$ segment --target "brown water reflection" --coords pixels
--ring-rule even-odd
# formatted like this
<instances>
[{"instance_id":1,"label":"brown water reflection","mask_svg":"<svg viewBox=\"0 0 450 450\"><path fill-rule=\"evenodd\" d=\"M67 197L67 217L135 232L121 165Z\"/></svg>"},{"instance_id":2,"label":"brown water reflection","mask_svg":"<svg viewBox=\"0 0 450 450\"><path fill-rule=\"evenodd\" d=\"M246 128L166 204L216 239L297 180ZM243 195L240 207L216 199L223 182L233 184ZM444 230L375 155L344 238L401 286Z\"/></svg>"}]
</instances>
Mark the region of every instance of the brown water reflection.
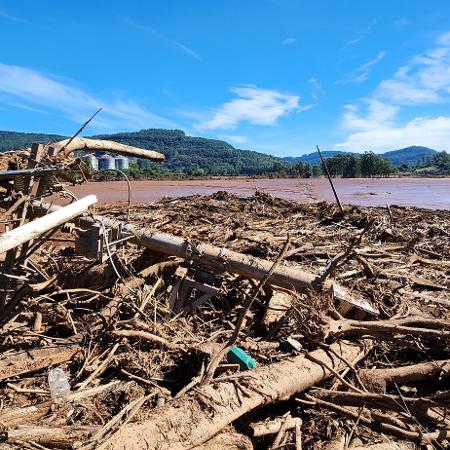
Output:
<instances>
[{"instance_id":1,"label":"brown water reflection","mask_svg":"<svg viewBox=\"0 0 450 450\"><path fill-rule=\"evenodd\" d=\"M327 200L333 201L332 193L327 180L323 178L303 179L231 179L164 181L132 181L132 200L135 204L164 197L177 197L197 194L208 195L221 190L245 196L251 195L258 189L279 197L292 200L308 202ZM414 206L433 209L450 209L450 178L411 178L368 179L334 179L335 185L343 203L368 206L382 206L391 205ZM96 182L74 187L73 192L78 196L90 194L96 194L101 202L127 201L127 187L125 182Z\"/></svg>"}]
</instances>

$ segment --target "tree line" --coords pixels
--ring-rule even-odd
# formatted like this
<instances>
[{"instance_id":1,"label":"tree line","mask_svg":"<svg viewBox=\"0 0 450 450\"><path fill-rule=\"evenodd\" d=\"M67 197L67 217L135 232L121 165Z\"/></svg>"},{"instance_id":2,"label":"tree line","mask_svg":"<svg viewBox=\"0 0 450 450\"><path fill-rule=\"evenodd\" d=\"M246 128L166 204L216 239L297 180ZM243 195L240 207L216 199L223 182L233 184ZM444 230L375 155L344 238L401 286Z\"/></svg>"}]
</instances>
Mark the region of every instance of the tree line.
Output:
<instances>
[{"instance_id":1,"label":"tree line","mask_svg":"<svg viewBox=\"0 0 450 450\"><path fill-rule=\"evenodd\" d=\"M402 164L399 168L400 173L419 175L450 175L450 154L444 151L443 151L436 154L431 157L427 157L420 160L415 164Z\"/></svg>"},{"instance_id":2,"label":"tree line","mask_svg":"<svg viewBox=\"0 0 450 450\"><path fill-rule=\"evenodd\" d=\"M326 164L329 172L332 177L354 178L357 177L371 177L388 176L396 173L396 169L389 160L371 152L367 152L362 155L353 155L347 154L343 155L339 155L326 159ZM314 165L301 161L296 163L291 164L279 162L274 163L272 176L304 177L319 176L323 174L322 164Z\"/></svg>"},{"instance_id":3,"label":"tree line","mask_svg":"<svg viewBox=\"0 0 450 450\"><path fill-rule=\"evenodd\" d=\"M213 167L213 170L205 170L197 166L192 169L186 168L182 169L178 167L174 170L170 165L159 165L146 160L138 160L131 163L130 168L125 171L130 178L137 179L146 178L150 179L221 176L251 175L272 178L280 177L293 178L299 177L304 178L323 175L323 168L321 164L313 165L303 161L292 163L281 160L277 160L270 166L248 173L248 166L246 171L241 171L236 167L232 170L224 170L222 166ZM354 178L359 177L373 177L388 176L398 172L389 160L371 152L367 152L362 155L339 155L326 159L327 168L332 177ZM121 177L113 171L105 171L97 173L96 178L100 180L109 180Z\"/></svg>"}]
</instances>

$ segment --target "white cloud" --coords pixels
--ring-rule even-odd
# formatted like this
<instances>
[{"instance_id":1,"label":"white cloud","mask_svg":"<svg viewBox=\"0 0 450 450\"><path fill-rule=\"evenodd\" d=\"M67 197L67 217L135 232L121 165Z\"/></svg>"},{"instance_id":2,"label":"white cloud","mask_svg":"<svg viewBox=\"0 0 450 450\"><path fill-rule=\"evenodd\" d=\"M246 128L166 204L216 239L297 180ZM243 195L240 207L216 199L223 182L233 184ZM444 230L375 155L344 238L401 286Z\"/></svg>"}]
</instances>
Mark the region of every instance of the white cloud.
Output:
<instances>
[{"instance_id":1,"label":"white cloud","mask_svg":"<svg viewBox=\"0 0 450 450\"><path fill-rule=\"evenodd\" d=\"M445 33L438 41L439 46L421 55L414 57L410 63L400 68L391 79L382 81L375 92L375 97L382 98L404 105L410 105L431 103L435 103L447 100L450 93L450 33Z\"/></svg>"},{"instance_id":2,"label":"white cloud","mask_svg":"<svg viewBox=\"0 0 450 450\"><path fill-rule=\"evenodd\" d=\"M439 150L450 150L450 117L441 116L434 118L417 118L406 123L400 126L387 126L383 125L351 134L346 141L336 146L338 148L344 150L359 151L370 150L376 152L383 152L415 145L430 147Z\"/></svg>"},{"instance_id":3,"label":"white cloud","mask_svg":"<svg viewBox=\"0 0 450 450\"><path fill-rule=\"evenodd\" d=\"M386 52L383 51L378 53L376 57L368 61L349 74L347 76L345 79L336 81L336 84L351 83L360 83L366 81L374 65L375 65L379 62L386 56Z\"/></svg>"},{"instance_id":4,"label":"white cloud","mask_svg":"<svg viewBox=\"0 0 450 450\"><path fill-rule=\"evenodd\" d=\"M39 112L52 112L61 113L74 122L81 123L100 107L104 108L92 123L92 126L110 130L146 128L154 126L175 126L170 121L147 111L131 100L116 99L108 100L98 98L81 89L61 80L54 76L46 74L24 67L4 64L0 63L0 102L14 107Z\"/></svg>"},{"instance_id":5,"label":"white cloud","mask_svg":"<svg viewBox=\"0 0 450 450\"><path fill-rule=\"evenodd\" d=\"M359 107L351 104L345 105L346 110L343 117L343 127L347 129L356 130L370 130L377 129L381 126L389 126L393 125L395 117L399 109L397 106L386 104L374 99L367 99L364 101L367 105L367 114L364 116L359 115Z\"/></svg>"},{"instance_id":6,"label":"white cloud","mask_svg":"<svg viewBox=\"0 0 450 450\"><path fill-rule=\"evenodd\" d=\"M305 112L311 109L315 106L317 106L314 104L305 104L307 105L303 105L299 106L298 111L301 112Z\"/></svg>"},{"instance_id":7,"label":"white cloud","mask_svg":"<svg viewBox=\"0 0 450 450\"><path fill-rule=\"evenodd\" d=\"M322 86L315 77L311 77L308 81L308 83L312 85L313 88L313 92L311 93L311 97L316 101L320 99L324 94L325 92Z\"/></svg>"},{"instance_id":8,"label":"white cloud","mask_svg":"<svg viewBox=\"0 0 450 450\"><path fill-rule=\"evenodd\" d=\"M427 117L417 117L406 122L401 123L398 118L401 111L419 105L430 105L450 102L450 33L444 33L437 41L436 47L420 55L413 57L409 63L399 68L390 79L381 81L370 98L364 99L357 105L346 105L342 123L343 128L350 131L350 135L342 142L336 145L337 148L356 151L366 150L379 151L384 151L412 145L420 145L432 147L438 149L450 149L450 116ZM366 107L361 114L361 105Z\"/></svg>"},{"instance_id":9,"label":"white cloud","mask_svg":"<svg viewBox=\"0 0 450 450\"><path fill-rule=\"evenodd\" d=\"M296 43L297 39L292 37L289 37L285 38L282 42L283 45L290 45Z\"/></svg>"},{"instance_id":10,"label":"white cloud","mask_svg":"<svg viewBox=\"0 0 450 450\"><path fill-rule=\"evenodd\" d=\"M259 88L253 85L245 85L229 89L238 97L225 103L220 107L215 110L211 119L203 121L194 126L199 131L219 129L234 129L238 126L240 122L247 122L254 125L275 125L279 118L299 108L299 97L291 94L286 94L273 90Z\"/></svg>"},{"instance_id":11,"label":"white cloud","mask_svg":"<svg viewBox=\"0 0 450 450\"><path fill-rule=\"evenodd\" d=\"M360 43L361 38L354 38L356 39L349 40L345 43L348 45L353 45L358 43L359 41Z\"/></svg>"}]
</instances>

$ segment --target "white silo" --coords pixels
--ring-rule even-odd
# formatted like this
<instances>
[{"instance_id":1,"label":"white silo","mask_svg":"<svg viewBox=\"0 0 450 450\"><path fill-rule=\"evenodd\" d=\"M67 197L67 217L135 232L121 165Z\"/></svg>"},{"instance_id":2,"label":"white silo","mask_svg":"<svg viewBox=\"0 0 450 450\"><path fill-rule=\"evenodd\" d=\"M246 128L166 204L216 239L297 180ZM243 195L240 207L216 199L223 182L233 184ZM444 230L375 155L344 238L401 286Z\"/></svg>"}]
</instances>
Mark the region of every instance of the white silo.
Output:
<instances>
[{"instance_id":1,"label":"white silo","mask_svg":"<svg viewBox=\"0 0 450 450\"><path fill-rule=\"evenodd\" d=\"M101 170L114 170L115 168L115 159L111 156L106 154L101 156L98 159L98 169Z\"/></svg>"},{"instance_id":2,"label":"white silo","mask_svg":"<svg viewBox=\"0 0 450 450\"><path fill-rule=\"evenodd\" d=\"M98 160L96 156L92 154L86 154L82 159L93 169L91 170L97 171L98 169Z\"/></svg>"},{"instance_id":3,"label":"white silo","mask_svg":"<svg viewBox=\"0 0 450 450\"><path fill-rule=\"evenodd\" d=\"M129 159L121 155L118 156L116 156L115 161L115 168L118 170L125 170L129 168Z\"/></svg>"}]
</instances>

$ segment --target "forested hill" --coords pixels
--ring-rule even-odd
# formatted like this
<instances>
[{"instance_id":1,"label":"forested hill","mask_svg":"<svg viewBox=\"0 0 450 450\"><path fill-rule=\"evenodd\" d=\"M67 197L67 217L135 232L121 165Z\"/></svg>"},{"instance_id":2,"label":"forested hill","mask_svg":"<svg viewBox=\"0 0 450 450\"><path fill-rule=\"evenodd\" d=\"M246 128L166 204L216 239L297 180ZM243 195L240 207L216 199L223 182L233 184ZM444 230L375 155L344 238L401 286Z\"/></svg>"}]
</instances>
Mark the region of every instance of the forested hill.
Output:
<instances>
[{"instance_id":1,"label":"forested hill","mask_svg":"<svg viewBox=\"0 0 450 450\"><path fill-rule=\"evenodd\" d=\"M292 163L296 163L300 161L313 165L320 164L320 157L317 151L307 154L302 155L297 157L284 157L283 159L287 162ZM322 156L325 158L332 158L339 155L354 155L355 153L343 151L327 151L321 150Z\"/></svg>"},{"instance_id":2,"label":"forested hill","mask_svg":"<svg viewBox=\"0 0 450 450\"><path fill-rule=\"evenodd\" d=\"M252 151L236 149L225 141L196 137L186 136L184 132L180 130L147 129L136 132L94 136L98 138L107 139L141 148L152 149L162 152L166 157L165 167L172 172L196 175L259 175L273 171L273 164L282 160L273 156Z\"/></svg>"},{"instance_id":3,"label":"forested hill","mask_svg":"<svg viewBox=\"0 0 450 450\"><path fill-rule=\"evenodd\" d=\"M0 131L0 152L3 152L31 146L32 143L37 143L46 144L50 142L54 142L62 140L66 138L66 137L60 135L37 133L11 132L13 131Z\"/></svg>"},{"instance_id":4,"label":"forested hill","mask_svg":"<svg viewBox=\"0 0 450 450\"><path fill-rule=\"evenodd\" d=\"M259 175L273 172L274 164L283 160L270 155L252 151L236 149L225 141L188 136L181 130L147 129L135 132L98 135L90 137L106 139L142 148L157 150L167 157L162 169L174 173L193 175ZM44 143L61 140L66 137L62 136L43 134L0 131L0 151L5 151L32 145L33 142ZM138 164L144 168L150 165L156 171L160 170L161 166L142 160Z\"/></svg>"},{"instance_id":5,"label":"forested hill","mask_svg":"<svg viewBox=\"0 0 450 450\"><path fill-rule=\"evenodd\" d=\"M437 151L426 147L420 146L413 146L393 151L385 152L382 156L390 160L393 165L398 166L405 164L416 164L420 161L431 159L438 153Z\"/></svg>"},{"instance_id":6,"label":"forested hill","mask_svg":"<svg viewBox=\"0 0 450 450\"><path fill-rule=\"evenodd\" d=\"M144 160L140 160L135 168L136 176L142 175L143 170L148 175L191 175L195 176L212 175L232 176L239 175L268 175L272 174L291 175L304 175L305 166L321 166L317 152L297 157L278 158L270 155L247 150L236 149L225 141L205 138L188 136L181 130L145 129L137 132L98 135L91 137L107 139L142 148L160 151L166 156L166 161L163 166ZM426 147L415 146L388 152L381 155L397 167L406 165L411 166L429 163L438 152ZM28 146L34 142L47 143L64 139L64 136L47 134L0 131L0 152ZM331 163L342 160L337 158L340 154L347 161L349 157L353 156L361 158L363 154L323 150L323 154ZM310 172L311 167L306 172Z\"/></svg>"}]
</instances>

